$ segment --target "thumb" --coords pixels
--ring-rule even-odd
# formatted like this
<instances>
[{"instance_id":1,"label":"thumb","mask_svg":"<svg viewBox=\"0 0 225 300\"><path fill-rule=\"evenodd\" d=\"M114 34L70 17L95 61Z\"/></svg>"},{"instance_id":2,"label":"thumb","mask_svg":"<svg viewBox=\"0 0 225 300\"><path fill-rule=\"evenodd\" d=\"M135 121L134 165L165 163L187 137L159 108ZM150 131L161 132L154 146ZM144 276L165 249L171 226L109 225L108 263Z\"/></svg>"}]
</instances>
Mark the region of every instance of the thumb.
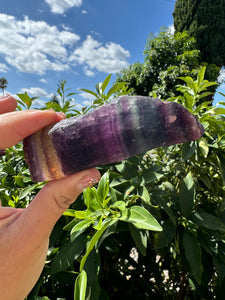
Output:
<instances>
[{"instance_id":1,"label":"thumb","mask_svg":"<svg viewBox=\"0 0 225 300\"><path fill-rule=\"evenodd\" d=\"M90 187L97 183L100 179L100 173L94 168L86 170L76 173L77 174L70 175L61 179L48 182L32 201L29 206L25 209L21 218L23 218L23 223L27 224L30 232L36 238L43 238L50 234L55 224L65 210L75 201L78 196L85 188Z\"/></svg>"}]
</instances>

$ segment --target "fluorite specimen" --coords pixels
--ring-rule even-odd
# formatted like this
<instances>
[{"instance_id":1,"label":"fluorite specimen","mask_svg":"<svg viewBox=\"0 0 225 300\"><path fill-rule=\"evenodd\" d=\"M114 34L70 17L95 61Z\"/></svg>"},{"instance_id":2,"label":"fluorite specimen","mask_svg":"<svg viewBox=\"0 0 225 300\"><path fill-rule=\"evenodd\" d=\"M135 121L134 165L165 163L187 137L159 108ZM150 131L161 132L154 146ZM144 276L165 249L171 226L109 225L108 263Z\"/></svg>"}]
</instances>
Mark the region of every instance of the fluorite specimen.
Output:
<instances>
[{"instance_id":1,"label":"fluorite specimen","mask_svg":"<svg viewBox=\"0 0 225 300\"><path fill-rule=\"evenodd\" d=\"M24 139L24 150L26 159L29 166L33 181L43 181L57 179L72 173L92 167L117 162L137 154L143 153L151 149L161 146L167 146L196 140L201 137L204 132L203 126L199 122L191 113L182 106L176 103L163 101L147 97L137 96L121 96L87 114L63 120L52 126L43 129Z\"/></svg>"}]
</instances>

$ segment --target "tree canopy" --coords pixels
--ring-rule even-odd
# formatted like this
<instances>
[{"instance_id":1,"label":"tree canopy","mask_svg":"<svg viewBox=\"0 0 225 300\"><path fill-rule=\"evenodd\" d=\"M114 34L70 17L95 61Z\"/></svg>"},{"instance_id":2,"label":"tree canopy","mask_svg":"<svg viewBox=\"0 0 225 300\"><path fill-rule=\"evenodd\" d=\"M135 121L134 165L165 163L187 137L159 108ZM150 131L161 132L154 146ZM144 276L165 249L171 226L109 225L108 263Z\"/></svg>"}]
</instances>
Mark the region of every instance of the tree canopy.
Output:
<instances>
[{"instance_id":1,"label":"tree canopy","mask_svg":"<svg viewBox=\"0 0 225 300\"><path fill-rule=\"evenodd\" d=\"M152 95L156 94L157 97L165 99L179 95L176 89L177 84L181 83L179 77L190 76L194 76L198 73L199 69L202 64L201 56L194 38L189 36L189 33L185 32L173 34L168 30L164 30L157 36L150 35L149 39L147 40L144 52L144 63L138 62L121 71L117 76L117 81L124 81L128 83L128 86L133 94L144 95ZM205 63L204 65L207 65L206 74L206 79L215 82L219 74L219 67Z\"/></svg>"},{"instance_id":2,"label":"tree canopy","mask_svg":"<svg viewBox=\"0 0 225 300\"><path fill-rule=\"evenodd\" d=\"M216 64L221 67L225 65L225 50L224 52L225 44L225 0L177 0L175 4L175 8L173 14L174 21L174 25L176 32L188 31L188 33L196 39L198 48L201 52L203 61Z\"/></svg>"}]
</instances>

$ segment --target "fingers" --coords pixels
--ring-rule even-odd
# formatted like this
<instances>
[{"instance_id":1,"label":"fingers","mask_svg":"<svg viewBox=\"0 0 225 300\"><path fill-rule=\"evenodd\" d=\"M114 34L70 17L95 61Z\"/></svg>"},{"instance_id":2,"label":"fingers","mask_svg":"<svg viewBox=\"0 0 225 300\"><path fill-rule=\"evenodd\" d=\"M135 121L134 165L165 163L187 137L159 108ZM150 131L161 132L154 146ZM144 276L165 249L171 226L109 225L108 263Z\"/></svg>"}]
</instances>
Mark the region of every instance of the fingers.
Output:
<instances>
[{"instance_id":1,"label":"fingers","mask_svg":"<svg viewBox=\"0 0 225 300\"><path fill-rule=\"evenodd\" d=\"M23 209L20 209L12 207L1 207L0 205L0 230L3 229L4 226L6 226L10 223L14 221L23 211Z\"/></svg>"},{"instance_id":2,"label":"fingers","mask_svg":"<svg viewBox=\"0 0 225 300\"><path fill-rule=\"evenodd\" d=\"M50 233L55 224L64 211L72 204L81 192L86 188L92 186L100 180L100 173L94 168L88 170L82 171L64 178L47 183L41 191L37 195L23 213L21 217L24 225L29 232L28 231L28 235L32 234L35 239L41 238L45 238L47 234L50 235ZM30 224L27 226L24 224Z\"/></svg>"},{"instance_id":3,"label":"fingers","mask_svg":"<svg viewBox=\"0 0 225 300\"><path fill-rule=\"evenodd\" d=\"M13 146L21 141L26 137L31 134L47 126L56 122L65 117L61 114L59 114L52 110L43 110L45 111L37 110L29 110L27 111L23 111L11 112L0 115L0 149L2 149Z\"/></svg>"},{"instance_id":4,"label":"fingers","mask_svg":"<svg viewBox=\"0 0 225 300\"><path fill-rule=\"evenodd\" d=\"M17 102L15 98L10 95L5 95L7 96L0 97L0 114L2 114L13 111L15 110L17 106Z\"/></svg>"}]
</instances>

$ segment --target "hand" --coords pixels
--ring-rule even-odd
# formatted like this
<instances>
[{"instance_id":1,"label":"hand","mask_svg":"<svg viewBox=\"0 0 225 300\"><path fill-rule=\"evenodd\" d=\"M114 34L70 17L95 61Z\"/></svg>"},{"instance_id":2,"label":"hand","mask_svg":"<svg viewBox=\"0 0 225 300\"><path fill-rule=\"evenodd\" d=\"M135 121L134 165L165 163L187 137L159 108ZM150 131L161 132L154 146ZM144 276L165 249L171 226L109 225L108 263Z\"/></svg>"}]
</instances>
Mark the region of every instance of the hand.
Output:
<instances>
[{"instance_id":1,"label":"hand","mask_svg":"<svg viewBox=\"0 0 225 300\"><path fill-rule=\"evenodd\" d=\"M49 237L54 226L57 221L62 214L84 189L100 179L100 173L94 168L92 168L64 178L47 183L32 201L28 207L24 209L17 209L9 207L0 207L0 299L11 300L23 300L31 290L40 276L45 263ZM39 111L41 110L19 111L14 111L17 105L16 100L11 96L6 96L0 99L0 150L16 144L21 141L27 136L46 126L61 120L64 116L51 110Z\"/></svg>"}]
</instances>

